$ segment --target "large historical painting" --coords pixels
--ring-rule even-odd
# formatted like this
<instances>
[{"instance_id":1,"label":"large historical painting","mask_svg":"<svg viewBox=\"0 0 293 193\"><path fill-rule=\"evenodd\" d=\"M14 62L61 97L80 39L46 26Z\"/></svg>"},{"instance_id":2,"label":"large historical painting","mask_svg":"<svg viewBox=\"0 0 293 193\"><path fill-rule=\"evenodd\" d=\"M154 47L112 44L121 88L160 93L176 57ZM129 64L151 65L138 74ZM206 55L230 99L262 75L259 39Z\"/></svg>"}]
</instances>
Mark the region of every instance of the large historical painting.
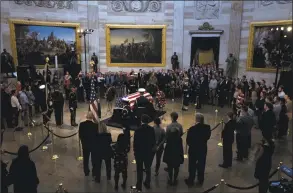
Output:
<instances>
[{"instance_id":1,"label":"large historical painting","mask_svg":"<svg viewBox=\"0 0 293 193\"><path fill-rule=\"evenodd\" d=\"M119 66L123 67L138 66L165 66L165 26L147 26L129 25L125 26L121 25L106 25L106 32L107 62L107 66Z\"/></svg>"},{"instance_id":2,"label":"large historical painting","mask_svg":"<svg viewBox=\"0 0 293 193\"><path fill-rule=\"evenodd\" d=\"M293 43L292 34L292 20L286 20L284 21L258 22L251 23L250 28L249 46L248 50L247 69L251 71L256 71L271 72L275 71L277 66L284 67L289 67L292 63L293 58L293 54L292 41Z\"/></svg>"},{"instance_id":3,"label":"large historical painting","mask_svg":"<svg viewBox=\"0 0 293 193\"><path fill-rule=\"evenodd\" d=\"M57 56L57 61L59 66L62 66L63 64L67 64L72 50L79 50L79 40L77 36L77 29L79 28L79 24L71 23L40 22L32 21L10 20L11 37L12 49L15 62L18 65L30 65L37 66L45 64L45 58L49 57L51 65L55 63L55 56Z\"/></svg>"}]
</instances>

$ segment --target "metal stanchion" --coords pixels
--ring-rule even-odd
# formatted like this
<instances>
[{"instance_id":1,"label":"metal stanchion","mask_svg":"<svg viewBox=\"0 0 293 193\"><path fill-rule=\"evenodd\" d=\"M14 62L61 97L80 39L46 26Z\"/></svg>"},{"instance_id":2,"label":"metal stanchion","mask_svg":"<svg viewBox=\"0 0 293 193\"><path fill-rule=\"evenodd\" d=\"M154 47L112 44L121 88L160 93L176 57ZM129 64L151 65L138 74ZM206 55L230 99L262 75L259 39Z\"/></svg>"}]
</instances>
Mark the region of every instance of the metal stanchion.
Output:
<instances>
[{"instance_id":1,"label":"metal stanchion","mask_svg":"<svg viewBox=\"0 0 293 193\"><path fill-rule=\"evenodd\" d=\"M51 129L51 136L52 140L51 138L52 142L52 149L51 147L52 160L56 160L55 161L60 157L56 154L54 154L54 140L53 129Z\"/></svg>"},{"instance_id":2,"label":"metal stanchion","mask_svg":"<svg viewBox=\"0 0 293 193\"><path fill-rule=\"evenodd\" d=\"M68 193L68 191L64 188L62 183L61 182L58 186L57 191L56 189L56 193Z\"/></svg>"},{"instance_id":3,"label":"metal stanchion","mask_svg":"<svg viewBox=\"0 0 293 193\"><path fill-rule=\"evenodd\" d=\"M186 142L185 145L185 150L183 151L185 151L184 155L184 159L188 159L188 151L187 153L188 149ZM186 134L188 131L187 129L187 131Z\"/></svg>"},{"instance_id":4,"label":"metal stanchion","mask_svg":"<svg viewBox=\"0 0 293 193\"><path fill-rule=\"evenodd\" d=\"M78 134L77 136L78 140L77 138L78 142L78 144L79 148L78 146L79 150L79 154L77 159L78 161L82 161L83 159L82 153L81 150L81 142Z\"/></svg>"},{"instance_id":5,"label":"metal stanchion","mask_svg":"<svg viewBox=\"0 0 293 193\"><path fill-rule=\"evenodd\" d=\"M216 109L215 112L215 126L217 124L218 116L218 109Z\"/></svg>"},{"instance_id":6,"label":"metal stanchion","mask_svg":"<svg viewBox=\"0 0 293 193\"><path fill-rule=\"evenodd\" d=\"M221 179L220 186L220 193L224 193L225 181L224 179Z\"/></svg>"},{"instance_id":7,"label":"metal stanchion","mask_svg":"<svg viewBox=\"0 0 293 193\"><path fill-rule=\"evenodd\" d=\"M218 146L223 147L221 135L220 136L220 143L219 141ZM224 122L222 119L221 124L221 131L223 131L224 127Z\"/></svg>"},{"instance_id":8,"label":"metal stanchion","mask_svg":"<svg viewBox=\"0 0 293 193\"><path fill-rule=\"evenodd\" d=\"M282 176L281 166L283 165L283 162L280 162L278 168L278 180L280 180Z\"/></svg>"}]
</instances>

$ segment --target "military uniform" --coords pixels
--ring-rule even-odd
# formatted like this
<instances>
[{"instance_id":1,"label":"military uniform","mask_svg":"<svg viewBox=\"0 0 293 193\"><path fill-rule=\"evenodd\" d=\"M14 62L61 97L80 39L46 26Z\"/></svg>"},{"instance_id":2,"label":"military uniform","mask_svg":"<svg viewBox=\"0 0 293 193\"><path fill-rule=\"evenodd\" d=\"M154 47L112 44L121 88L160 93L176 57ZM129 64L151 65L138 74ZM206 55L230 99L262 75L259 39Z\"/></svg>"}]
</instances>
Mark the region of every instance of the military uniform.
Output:
<instances>
[{"instance_id":1,"label":"military uniform","mask_svg":"<svg viewBox=\"0 0 293 193\"><path fill-rule=\"evenodd\" d=\"M63 123L63 113L64 99L63 95L60 91L56 90L57 91L54 91L52 95L53 102L52 106L53 105L55 117L56 124L57 126L61 126Z\"/></svg>"},{"instance_id":2,"label":"military uniform","mask_svg":"<svg viewBox=\"0 0 293 193\"><path fill-rule=\"evenodd\" d=\"M76 114L77 102L77 98L76 93L72 91L69 95L69 108L71 116L71 126L77 126L76 121Z\"/></svg>"}]
</instances>

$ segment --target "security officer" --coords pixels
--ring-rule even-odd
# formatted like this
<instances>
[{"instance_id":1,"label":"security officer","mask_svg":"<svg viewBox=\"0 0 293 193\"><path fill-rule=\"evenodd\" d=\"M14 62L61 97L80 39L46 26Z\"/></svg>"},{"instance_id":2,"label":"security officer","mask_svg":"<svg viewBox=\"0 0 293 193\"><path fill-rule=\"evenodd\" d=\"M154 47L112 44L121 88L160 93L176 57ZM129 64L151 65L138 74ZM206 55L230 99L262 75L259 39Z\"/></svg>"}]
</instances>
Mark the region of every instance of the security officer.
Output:
<instances>
[{"instance_id":1,"label":"security officer","mask_svg":"<svg viewBox=\"0 0 293 193\"><path fill-rule=\"evenodd\" d=\"M57 126L61 126L63 123L63 113L64 99L63 95L59 90L58 88L55 88L55 90L52 94L53 105L55 117L56 124ZM50 102L48 106L49 108L50 110Z\"/></svg>"},{"instance_id":2,"label":"security officer","mask_svg":"<svg viewBox=\"0 0 293 193\"><path fill-rule=\"evenodd\" d=\"M73 87L70 94L69 95L69 108L71 116L71 126L77 126L76 122L75 118L76 120L76 114L77 102L76 89L77 88Z\"/></svg>"}]
</instances>

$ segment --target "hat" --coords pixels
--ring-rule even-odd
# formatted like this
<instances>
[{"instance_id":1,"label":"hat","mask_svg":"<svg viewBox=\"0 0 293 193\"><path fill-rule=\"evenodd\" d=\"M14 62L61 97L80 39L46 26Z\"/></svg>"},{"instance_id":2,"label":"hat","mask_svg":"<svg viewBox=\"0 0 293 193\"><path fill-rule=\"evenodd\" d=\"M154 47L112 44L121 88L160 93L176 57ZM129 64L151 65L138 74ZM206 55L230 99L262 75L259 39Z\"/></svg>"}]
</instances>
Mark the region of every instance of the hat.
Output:
<instances>
[{"instance_id":1,"label":"hat","mask_svg":"<svg viewBox=\"0 0 293 193\"><path fill-rule=\"evenodd\" d=\"M143 93L146 91L144 88L140 88L139 87L138 92Z\"/></svg>"}]
</instances>

